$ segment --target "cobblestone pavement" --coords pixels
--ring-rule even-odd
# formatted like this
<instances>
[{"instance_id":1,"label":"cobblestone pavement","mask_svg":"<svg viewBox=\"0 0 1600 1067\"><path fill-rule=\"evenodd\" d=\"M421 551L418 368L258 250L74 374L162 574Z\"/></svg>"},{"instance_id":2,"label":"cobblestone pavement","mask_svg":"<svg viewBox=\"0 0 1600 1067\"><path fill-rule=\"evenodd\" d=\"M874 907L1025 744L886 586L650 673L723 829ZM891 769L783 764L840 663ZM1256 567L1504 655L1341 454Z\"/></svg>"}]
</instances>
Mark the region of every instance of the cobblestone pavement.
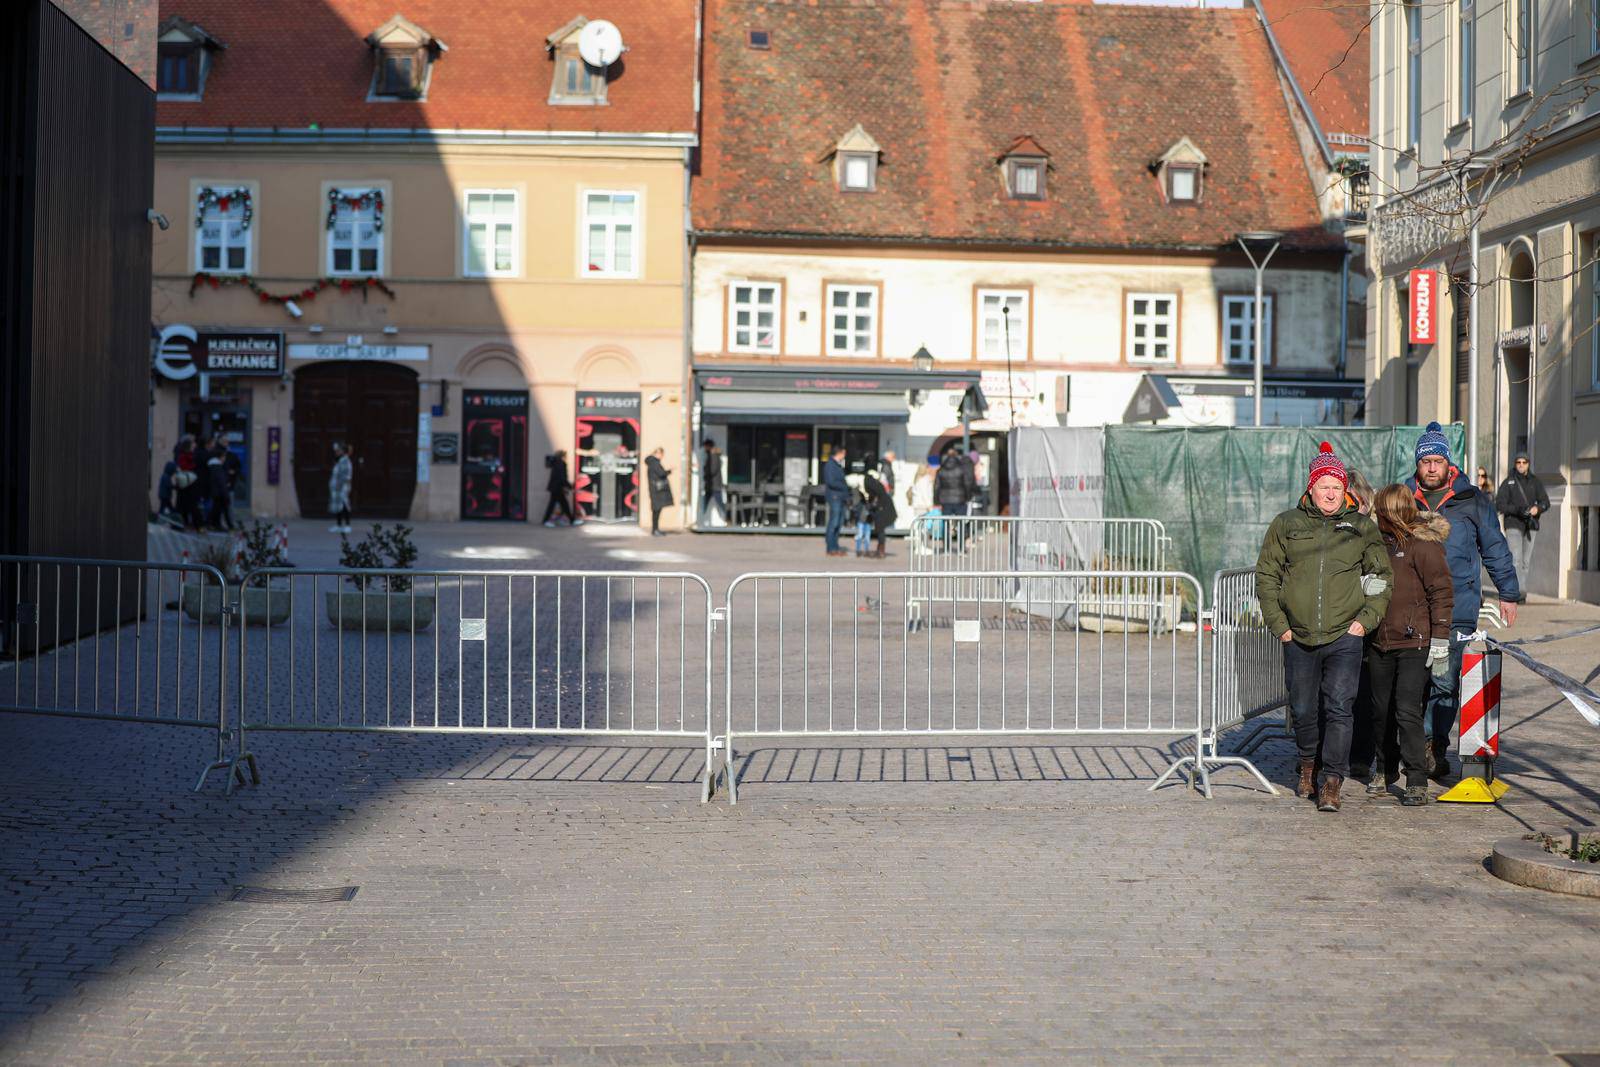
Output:
<instances>
[{"instance_id":1,"label":"cobblestone pavement","mask_svg":"<svg viewBox=\"0 0 1600 1067\"><path fill-rule=\"evenodd\" d=\"M1172 756L1164 739L984 739L968 744L757 743L741 754L741 804L697 803L702 750L696 744L423 735L278 734L256 738L266 783L232 797L188 792L209 738L178 728L0 715L0 923L0 1060L7 1062L377 1062L650 1063L783 1061L1282 1062L1558 1063L1556 1054L1600 1053L1599 903L1504 885L1483 868L1492 841L1507 834L1595 819L1600 806L1599 738L1546 685L1507 659L1503 772L1513 790L1500 807L1402 806L1354 795L1339 816L1249 790L1241 773L1226 771L1215 802L1177 788L1144 791ZM739 569L812 564L780 538L639 538L537 529L503 535L508 547L544 553L519 565L683 567L704 572L719 592ZM348 903L259 903L229 900L236 886L299 887L360 886ZM1555 632L1600 620L1597 608L1550 602L1529 606L1519 633ZM423 565L447 565L483 528L425 528ZM1582 678L1598 665L1594 638L1538 646L1540 656ZM1293 753L1278 739L1262 750L1268 776L1287 782ZM297 527L292 554L302 565L333 562ZM616 557L615 552L668 552L686 558Z\"/></svg>"}]
</instances>

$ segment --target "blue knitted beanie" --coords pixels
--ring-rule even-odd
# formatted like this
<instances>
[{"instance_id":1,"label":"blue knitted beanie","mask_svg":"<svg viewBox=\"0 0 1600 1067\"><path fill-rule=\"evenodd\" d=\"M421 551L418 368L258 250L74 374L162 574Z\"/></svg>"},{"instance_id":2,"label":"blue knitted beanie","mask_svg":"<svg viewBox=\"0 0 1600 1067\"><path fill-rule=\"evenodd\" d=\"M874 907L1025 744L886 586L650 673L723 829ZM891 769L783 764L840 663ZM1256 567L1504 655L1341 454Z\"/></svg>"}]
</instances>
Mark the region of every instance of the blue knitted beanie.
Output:
<instances>
[{"instance_id":1,"label":"blue knitted beanie","mask_svg":"<svg viewBox=\"0 0 1600 1067\"><path fill-rule=\"evenodd\" d=\"M1419 462L1424 458L1430 456L1439 456L1450 462L1448 443L1440 424L1435 421L1429 423L1418 440L1415 449L1415 460Z\"/></svg>"}]
</instances>

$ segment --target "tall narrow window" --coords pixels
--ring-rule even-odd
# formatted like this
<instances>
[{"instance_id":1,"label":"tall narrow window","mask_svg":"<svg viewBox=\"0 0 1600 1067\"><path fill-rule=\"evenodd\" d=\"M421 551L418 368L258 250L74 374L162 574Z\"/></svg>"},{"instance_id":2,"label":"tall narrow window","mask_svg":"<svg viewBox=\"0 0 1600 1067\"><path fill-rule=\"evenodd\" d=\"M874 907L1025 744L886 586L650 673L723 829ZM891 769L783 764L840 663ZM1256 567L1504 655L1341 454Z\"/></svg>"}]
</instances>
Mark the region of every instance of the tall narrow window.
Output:
<instances>
[{"instance_id":1,"label":"tall narrow window","mask_svg":"<svg viewBox=\"0 0 1600 1067\"><path fill-rule=\"evenodd\" d=\"M1255 325L1254 321L1255 299L1252 295L1227 295L1222 298L1223 348L1225 364L1254 365ZM1263 364L1271 363L1272 355L1273 299L1269 293L1263 296Z\"/></svg>"},{"instance_id":2,"label":"tall narrow window","mask_svg":"<svg viewBox=\"0 0 1600 1067\"><path fill-rule=\"evenodd\" d=\"M586 191L584 195L584 275L591 277L638 277L638 256L637 246L638 194L631 192Z\"/></svg>"},{"instance_id":3,"label":"tall narrow window","mask_svg":"<svg viewBox=\"0 0 1600 1067\"><path fill-rule=\"evenodd\" d=\"M516 192L503 190L468 190L465 195L465 256L464 273L468 276L496 276L513 275L517 272L518 248L517 230L518 226Z\"/></svg>"},{"instance_id":4,"label":"tall narrow window","mask_svg":"<svg viewBox=\"0 0 1600 1067\"><path fill-rule=\"evenodd\" d=\"M1176 295L1171 293L1128 293L1126 300L1126 349L1130 362L1173 362L1176 355Z\"/></svg>"},{"instance_id":5,"label":"tall narrow window","mask_svg":"<svg viewBox=\"0 0 1600 1067\"><path fill-rule=\"evenodd\" d=\"M1422 119L1422 12L1420 0L1405 0L1403 7L1405 23L1406 58L1406 146L1417 146L1420 142Z\"/></svg>"},{"instance_id":6,"label":"tall narrow window","mask_svg":"<svg viewBox=\"0 0 1600 1067\"><path fill-rule=\"evenodd\" d=\"M1531 91L1533 79L1533 0L1514 0L1513 7L1516 22L1514 32L1516 83L1515 87L1518 94Z\"/></svg>"},{"instance_id":7,"label":"tall narrow window","mask_svg":"<svg viewBox=\"0 0 1600 1067\"><path fill-rule=\"evenodd\" d=\"M1591 387L1600 392L1600 235L1591 241L1591 258L1594 262L1590 269L1591 285L1591 310L1590 337L1591 359Z\"/></svg>"},{"instance_id":8,"label":"tall narrow window","mask_svg":"<svg viewBox=\"0 0 1600 1067\"><path fill-rule=\"evenodd\" d=\"M380 193L373 189L337 189L331 194L330 225L328 237L328 270L330 275L376 275L381 272L383 239L383 201Z\"/></svg>"},{"instance_id":9,"label":"tall narrow window","mask_svg":"<svg viewBox=\"0 0 1600 1067\"><path fill-rule=\"evenodd\" d=\"M1586 5L1587 11L1589 51L1591 55L1600 54L1600 0L1588 0Z\"/></svg>"},{"instance_id":10,"label":"tall narrow window","mask_svg":"<svg viewBox=\"0 0 1600 1067\"><path fill-rule=\"evenodd\" d=\"M1028 292L1024 290L1000 290L980 289L978 293L979 313L979 356L988 359L1025 359L1028 351Z\"/></svg>"},{"instance_id":11,"label":"tall narrow window","mask_svg":"<svg viewBox=\"0 0 1600 1067\"><path fill-rule=\"evenodd\" d=\"M728 287L728 346L730 351L777 354L780 348L779 337L781 301L781 284L776 282L735 282Z\"/></svg>"},{"instance_id":12,"label":"tall narrow window","mask_svg":"<svg viewBox=\"0 0 1600 1067\"><path fill-rule=\"evenodd\" d=\"M1458 76L1458 97L1457 122L1468 122L1472 117L1476 84L1475 47L1475 9L1474 0L1458 0L1457 50Z\"/></svg>"},{"instance_id":13,"label":"tall narrow window","mask_svg":"<svg viewBox=\"0 0 1600 1067\"><path fill-rule=\"evenodd\" d=\"M870 285L829 285L826 292L827 312L827 355L868 357L876 355L878 309L877 304L878 288Z\"/></svg>"},{"instance_id":14,"label":"tall narrow window","mask_svg":"<svg viewBox=\"0 0 1600 1067\"><path fill-rule=\"evenodd\" d=\"M250 197L241 190L206 190L201 197L195 234L196 244L195 261L197 270L213 273L234 274L248 273L251 269L249 231L251 222Z\"/></svg>"}]
</instances>

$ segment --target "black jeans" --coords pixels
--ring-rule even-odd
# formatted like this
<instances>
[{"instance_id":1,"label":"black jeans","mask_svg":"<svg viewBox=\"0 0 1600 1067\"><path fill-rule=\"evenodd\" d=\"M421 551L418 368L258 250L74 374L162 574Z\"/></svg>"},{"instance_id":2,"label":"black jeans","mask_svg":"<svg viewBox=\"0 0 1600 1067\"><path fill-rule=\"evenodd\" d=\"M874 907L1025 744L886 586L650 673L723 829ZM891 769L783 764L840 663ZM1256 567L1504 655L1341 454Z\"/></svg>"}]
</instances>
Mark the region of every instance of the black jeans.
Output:
<instances>
[{"instance_id":1,"label":"black jeans","mask_svg":"<svg viewBox=\"0 0 1600 1067\"><path fill-rule=\"evenodd\" d=\"M1366 712L1373 735L1378 739L1385 777L1398 777L1400 762L1404 761L1407 786L1426 786L1428 766L1423 723L1424 706L1429 682L1425 649L1402 649L1387 651L1369 647L1366 654L1367 669L1371 679L1371 700Z\"/></svg>"},{"instance_id":2,"label":"black jeans","mask_svg":"<svg viewBox=\"0 0 1600 1067\"><path fill-rule=\"evenodd\" d=\"M574 514L565 491L550 491L549 500L542 522L549 522L558 508L571 524L574 520Z\"/></svg>"},{"instance_id":3,"label":"black jeans","mask_svg":"<svg viewBox=\"0 0 1600 1067\"><path fill-rule=\"evenodd\" d=\"M1286 684L1293 716L1298 754L1301 761L1315 761L1320 753L1321 780L1347 777L1354 702L1359 684L1364 643L1362 638L1347 633L1324 646L1305 646L1294 640L1283 645Z\"/></svg>"},{"instance_id":4,"label":"black jeans","mask_svg":"<svg viewBox=\"0 0 1600 1067\"><path fill-rule=\"evenodd\" d=\"M651 526L652 532L659 532L660 516L667 505L652 505L651 510Z\"/></svg>"}]
</instances>

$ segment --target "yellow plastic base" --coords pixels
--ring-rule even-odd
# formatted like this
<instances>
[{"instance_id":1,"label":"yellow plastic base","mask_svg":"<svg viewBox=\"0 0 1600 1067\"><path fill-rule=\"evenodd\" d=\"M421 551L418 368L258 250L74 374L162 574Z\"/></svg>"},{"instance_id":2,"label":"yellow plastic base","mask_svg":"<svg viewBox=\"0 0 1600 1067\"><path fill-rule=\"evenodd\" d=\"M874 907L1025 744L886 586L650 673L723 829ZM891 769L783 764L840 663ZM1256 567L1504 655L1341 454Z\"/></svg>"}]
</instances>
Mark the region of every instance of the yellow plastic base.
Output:
<instances>
[{"instance_id":1,"label":"yellow plastic base","mask_svg":"<svg viewBox=\"0 0 1600 1067\"><path fill-rule=\"evenodd\" d=\"M1477 778L1465 778L1436 799L1440 802L1493 804L1508 792L1509 786L1502 780L1487 781Z\"/></svg>"}]
</instances>

